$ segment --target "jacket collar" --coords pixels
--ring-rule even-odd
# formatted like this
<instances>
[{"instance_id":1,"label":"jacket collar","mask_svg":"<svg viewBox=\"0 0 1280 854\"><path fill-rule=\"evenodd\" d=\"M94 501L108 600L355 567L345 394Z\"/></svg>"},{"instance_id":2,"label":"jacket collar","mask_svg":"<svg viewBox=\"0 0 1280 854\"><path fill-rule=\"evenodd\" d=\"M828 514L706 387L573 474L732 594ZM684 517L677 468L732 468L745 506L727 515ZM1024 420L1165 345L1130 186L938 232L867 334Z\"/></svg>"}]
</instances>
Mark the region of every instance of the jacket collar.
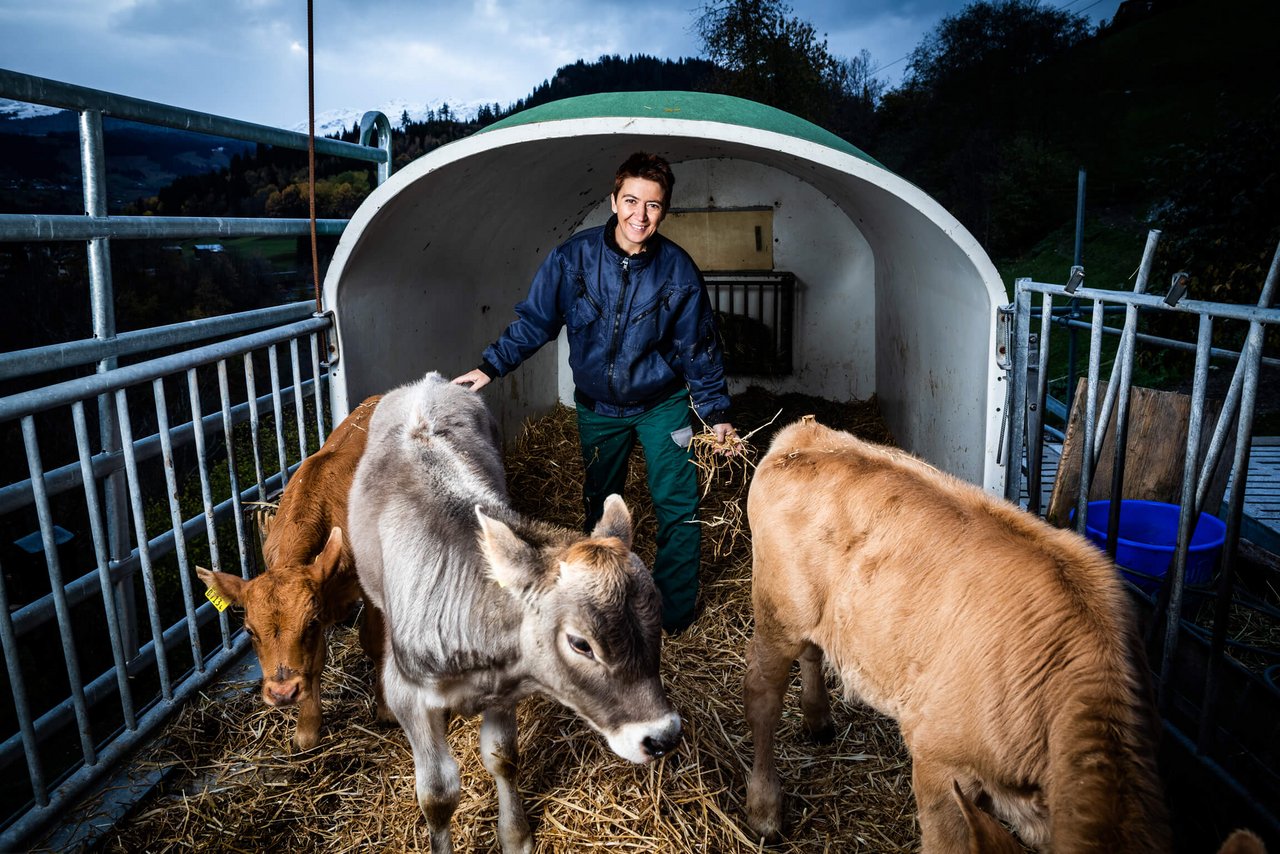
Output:
<instances>
[{"instance_id":1,"label":"jacket collar","mask_svg":"<svg viewBox=\"0 0 1280 854\"><path fill-rule=\"evenodd\" d=\"M643 252L632 254L625 252L616 241L617 214L612 214L604 227L603 237L606 247L620 259L626 259L631 261L633 266L645 266L657 255L662 237L660 233L655 233L646 244Z\"/></svg>"}]
</instances>

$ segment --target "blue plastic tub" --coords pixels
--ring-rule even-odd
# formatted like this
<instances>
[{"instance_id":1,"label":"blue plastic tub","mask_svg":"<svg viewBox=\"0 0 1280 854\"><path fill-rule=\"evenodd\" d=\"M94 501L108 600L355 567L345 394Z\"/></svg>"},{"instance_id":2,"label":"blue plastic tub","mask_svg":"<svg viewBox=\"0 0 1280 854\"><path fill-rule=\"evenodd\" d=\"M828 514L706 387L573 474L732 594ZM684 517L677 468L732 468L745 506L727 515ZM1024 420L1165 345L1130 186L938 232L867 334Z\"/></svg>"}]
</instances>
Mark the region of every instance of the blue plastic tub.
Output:
<instances>
[{"instance_id":1,"label":"blue plastic tub","mask_svg":"<svg viewBox=\"0 0 1280 854\"><path fill-rule=\"evenodd\" d=\"M1171 565L1176 548L1180 510L1177 504L1129 499L1121 501L1116 561L1124 576L1148 593L1155 591ZM1211 514L1201 513L1193 534L1187 557L1186 583L1191 586L1209 582L1225 539L1226 524ZM1086 530L1087 536L1102 549L1106 550L1110 508L1110 500L1089 502Z\"/></svg>"}]
</instances>

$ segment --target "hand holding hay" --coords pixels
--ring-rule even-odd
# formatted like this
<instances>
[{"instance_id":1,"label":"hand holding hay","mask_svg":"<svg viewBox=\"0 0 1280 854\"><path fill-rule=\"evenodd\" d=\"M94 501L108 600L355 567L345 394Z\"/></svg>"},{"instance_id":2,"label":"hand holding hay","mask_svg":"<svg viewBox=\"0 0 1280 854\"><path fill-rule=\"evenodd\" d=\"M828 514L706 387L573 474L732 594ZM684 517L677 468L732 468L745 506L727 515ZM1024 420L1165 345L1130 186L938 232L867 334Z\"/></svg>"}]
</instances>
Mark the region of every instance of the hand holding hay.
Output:
<instances>
[{"instance_id":1,"label":"hand holding hay","mask_svg":"<svg viewBox=\"0 0 1280 854\"><path fill-rule=\"evenodd\" d=\"M730 424L718 424L712 427L703 422L703 430L692 437L691 444L693 461L704 477L703 498L708 495L713 484L719 481L729 484L733 483L735 473L740 470L739 491L746 485L748 469L753 465L752 460L757 451L749 441L750 437L771 424L781 413L780 409L770 421L756 428L744 436L739 436Z\"/></svg>"}]
</instances>

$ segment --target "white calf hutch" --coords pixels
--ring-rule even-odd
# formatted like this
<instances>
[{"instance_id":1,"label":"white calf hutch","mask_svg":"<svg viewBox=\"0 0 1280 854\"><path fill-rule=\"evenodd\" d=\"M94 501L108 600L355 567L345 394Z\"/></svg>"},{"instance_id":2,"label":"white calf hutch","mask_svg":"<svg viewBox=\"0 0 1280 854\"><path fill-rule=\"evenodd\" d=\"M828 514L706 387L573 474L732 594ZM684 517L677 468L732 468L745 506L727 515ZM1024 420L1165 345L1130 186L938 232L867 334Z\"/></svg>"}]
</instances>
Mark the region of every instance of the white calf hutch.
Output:
<instances>
[{"instance_id":1,"label":"white calf hutch","mask_svg":"<svg viewBox=\"0 0 1280 854\"><path fill-rule=\"evenodd\" d=\"M737 98L681 92L588 95L529 110L415 160L372 193L347 226L324 282L324 302L336 311L339 354L331 379L335 416L340 417L363 398L435 370L455 376L477 365L482 349L505 328L545 253L574 232L606 221L615 167L636 150L654 151L671 161L676 178L671 214L661 229L694 255L729 322L748 314L788 358L758 374L734 375L733 390L754 382L776 393L795 391L839 401L877 396L884 419L900 445L944 469L998 493L1006 480L999 444L1006 385L996 359L996 307L1008 301L994 267L975 239L938 202L839 138L788 113ZM511 438L521 422L572 396L564 339L483 392Z\"/></svg>"}]
</instances>

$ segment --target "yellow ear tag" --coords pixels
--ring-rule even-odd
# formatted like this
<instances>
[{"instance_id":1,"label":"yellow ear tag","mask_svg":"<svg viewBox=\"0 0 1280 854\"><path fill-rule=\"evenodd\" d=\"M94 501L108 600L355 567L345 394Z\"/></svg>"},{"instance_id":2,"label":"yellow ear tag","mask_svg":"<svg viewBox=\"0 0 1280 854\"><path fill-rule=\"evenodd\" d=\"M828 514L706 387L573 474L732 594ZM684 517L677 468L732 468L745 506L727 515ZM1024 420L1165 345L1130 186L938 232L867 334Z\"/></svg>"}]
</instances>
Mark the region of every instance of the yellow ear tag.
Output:
<instances>
[{"instance_id":1,"label":"yellow ear tag","mask_svg":"<svg viewBox=\"0 0 1280 854\"><path fill-rule=\"evenodd\" d=\"M222 597L212 588L207 587L205 591L205 596L212 605L220 612L225 611L230 604L230 602Z\"/></svg>"}]
</instances>

